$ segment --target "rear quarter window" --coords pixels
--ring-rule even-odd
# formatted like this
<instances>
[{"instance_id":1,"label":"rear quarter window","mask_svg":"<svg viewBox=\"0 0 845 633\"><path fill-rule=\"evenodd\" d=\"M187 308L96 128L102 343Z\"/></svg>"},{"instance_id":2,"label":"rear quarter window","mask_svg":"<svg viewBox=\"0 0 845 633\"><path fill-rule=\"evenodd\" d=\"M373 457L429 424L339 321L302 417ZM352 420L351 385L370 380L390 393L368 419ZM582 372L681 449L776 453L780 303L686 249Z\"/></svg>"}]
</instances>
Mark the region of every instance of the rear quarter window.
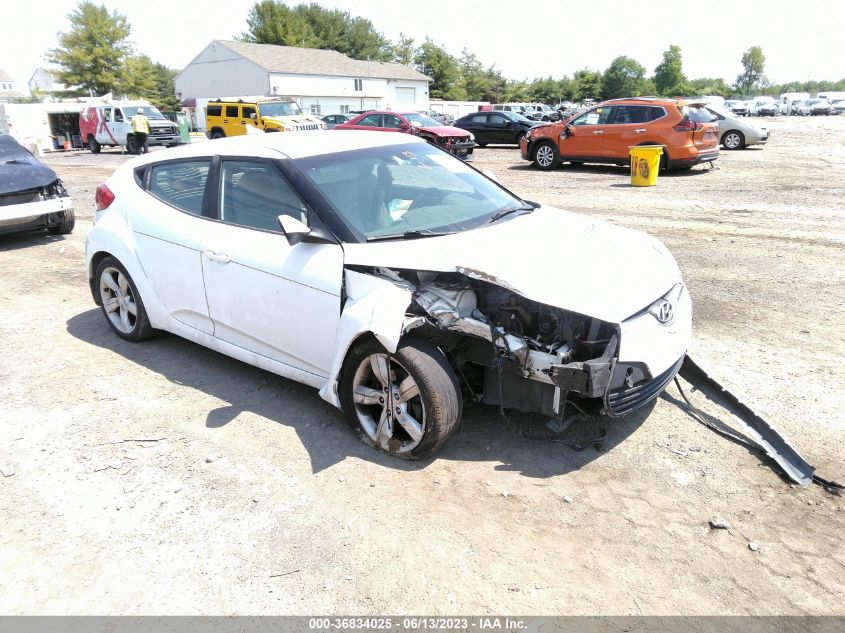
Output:
<instances>
[{"instance_id":1,"label":"rear quarter window","mask_svg":"<svg viewBox=\"0 0 845 633\"><path fill-rule=\"evenodd\" d=\"M206 110L206 116L218 116L218 117L222 115L222 106L218 105L213 106L209 105Z\"/></svg>"},{"instance_id":2,"label":"rear quarter window","mask_svg":"<svg viewBox=\"0 0 845 633\"><path fill-rule=\"evenodd\" d=\"M150 168L149 185L148 191L157 198L173 207L195 215L202 215L203 200L207 178L211 164L209 160L194 160L167 163L154 165Z\"/></svg>"}]
</instances>

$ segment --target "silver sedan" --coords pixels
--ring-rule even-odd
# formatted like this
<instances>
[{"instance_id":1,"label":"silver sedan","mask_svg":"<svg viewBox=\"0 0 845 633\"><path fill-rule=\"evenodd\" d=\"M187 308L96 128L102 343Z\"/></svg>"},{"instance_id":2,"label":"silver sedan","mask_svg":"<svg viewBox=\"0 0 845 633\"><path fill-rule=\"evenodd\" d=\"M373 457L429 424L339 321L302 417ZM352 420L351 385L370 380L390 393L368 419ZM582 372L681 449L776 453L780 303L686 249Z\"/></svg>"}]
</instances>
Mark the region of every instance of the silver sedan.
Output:
<instances>
[{"instance_id":1,"label":"silver sedan","mask_svg":"<svg viewBox=\"0 0 845 633\"><path fill-rule=\"evenodd\" d=\"M707 108L718 120L720 132L720 142L726 150L739 150L751 145L766 143L769 137L769 130L764 126L758 126L725 109L714 106L707 106Z\"/></svg>"}]
</instances>

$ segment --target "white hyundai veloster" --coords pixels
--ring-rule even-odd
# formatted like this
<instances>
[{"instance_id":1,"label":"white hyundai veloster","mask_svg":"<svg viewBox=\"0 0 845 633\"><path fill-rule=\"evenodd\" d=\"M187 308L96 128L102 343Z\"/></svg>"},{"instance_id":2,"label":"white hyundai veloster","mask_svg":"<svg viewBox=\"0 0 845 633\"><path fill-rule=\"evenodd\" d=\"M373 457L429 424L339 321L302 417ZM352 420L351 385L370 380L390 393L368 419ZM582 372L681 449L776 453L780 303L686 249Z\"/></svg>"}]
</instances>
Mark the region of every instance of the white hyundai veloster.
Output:
<instances>
[{"instance_id":1,"label":"white hyundai veloster","mask_svg":"<svg viewBox=\"0 0 845 633\"><path fill-rule=\"evenodd\" d=\"M419 139L402 134L351 131L241 136L159 152L128 161L97 189L96 222L86 241L86 266L93 296L113 331L124 340L140 341L163 329L263 369L318 388L323 399L344 410L369 443L393 454L417 459L435 453L458 426L464 400L563 418L569 401L618 418L654 400L679 370L691 337L691 300L673 257L659 241L647 235L521 199L466 163Z\"/></svg>"}]
</instances>

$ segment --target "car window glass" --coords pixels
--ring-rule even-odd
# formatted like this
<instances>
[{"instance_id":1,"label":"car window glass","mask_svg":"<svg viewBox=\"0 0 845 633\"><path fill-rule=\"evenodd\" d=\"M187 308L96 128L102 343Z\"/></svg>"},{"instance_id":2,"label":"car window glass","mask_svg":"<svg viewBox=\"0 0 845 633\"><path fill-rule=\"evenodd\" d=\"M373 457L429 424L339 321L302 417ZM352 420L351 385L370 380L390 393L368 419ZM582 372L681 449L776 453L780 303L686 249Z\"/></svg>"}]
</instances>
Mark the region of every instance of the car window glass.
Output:
<instances>
[{"instance_id":1,"label":"car window glass","mask_svg":"<svg viewBox=\"0 0 845 633\"><path fill-rule=\"evenodd\" d=\"M598 107L586 112L574 119L570 124L574 126L597 125L602 125L606 123L612 109L611 107Z\"/></svg>"},{"instance_id":2,"label":"car window glass","mask_svg":"<svg viewBox=\"0 0 845 633\"><path fill-rule=\"evenodd\" d=\"M238 106L226 106L225 111L225 116L227 117L231 117L235 118L238 117Z\"/></svg>"},{"instance_id":3,"label":"car window glass","mask_svg":"<svg viewBox=\"0 0 845 633\"><path fill-rule=\"evenodd\" d=\"M124 118L122 110L118 108L117 107L114 111L114 121L117 122L123 122Z\"/></svg>"},{"instance_id":4,"label":"car window glass","mask_svg":"<svg viewBox=\"0 0 845 633\"><path fill-rule=\"evenodd\" d=\"M659 119L665 115L665 111L662 107L656 106L649 106L649 121L653 121Z\"/></svg>"},{"instance_id":5,"label":"car window glass","mask_svg":"<svg viewBox=\"0 0 845 633\"><path fill-rule=\"evenodd\" d=\"M304 204L288 182L272 164L259 162L230 160L223 160L221 170L221 183L219 205L220 220L247 227L275 231L280 231L278 216L284 214L307 223L307 216Z\"/></svg>"},{"instance_id":6,"label":"car window glass","mask_svg":"<svg viewBox=\"0 0 845 633\"><path fill-rule=\"evenodd\" d=\"M479 114L477 115L473 115L470 120L471 123L486 123L487 121L487 116L489 115L483 114Z\"/></svg>"},{"instance_id":7,"label":"car window glass","mask_svg":"<svg viewBox=\"0 0 845 633\"><path fill-rule=\"evenodd\" d=\"M106 108L105 110L104 108L104 121L109 122L111 121L111 110L110 108Z\"/></svg>"},{"instance_id":8,"label":"car window glass","mask_svg":"<svg viewBox=\"0 0 845 633\"><path fill-rule=\"evenodd\" d=\"M688 107L686 114L690 120L700 123L709 123L717 119L714 115L705 108L697 107Z\"/></svg>"},{"instance_id":9,"label":"car window glass","mask_svg":"<svg viewBox=\"0 0 845 633\"><path fill-rule=\"evenodd\" d=\"M221 116L222 112L222 106L218 105L213 106L209 105L206 110L207 116Z\"/></svg>"},{"instance_id":10,"label":"car window glass","mask_svg":"<svg viewBox=\"0 0 845 633\"><path fill-rule=\"evenodd\" d=\"M372 114L367 116L366 116L357 123L357 125L365 126L369 126L380 127L381 115L377 114Z\"/></svg>"},{"instance_id":11,"label":"car window glass","mask_svg":"<svg viewBox=\"0 0 845 633\"><path fill-rule=\"evenodd\" d=\"M242 109L242 118L248 119L252 117L252 116L255 112L255 108L251 106L243 106Z\"/></svg>"},{"instance_id":12,"label":"car window glass","mask_svg":"<svg viewBox=\"0 0 845 633\"><path fill-rule=\"evenodd\" d=\"M400 128L402 121L397 116L393 115L383 115L383 123L382 127L389 128Z\"/></svg>"},{"instance_id":13,"label":"car window glass","mask_svg":"<svg viewBox=\"0 0 845 633\"><path fill-rule=\"evenodd\" d=\"M644 106L630 105L621 105L615 107L615 114L613 120L613 124L640 124L648 121L648 107Z\"/></svg>"},{"instance_id":14,"label":"car window glass","mask_svg":"<svg viewBox=\"0 0 845 633\"><path fill-rule=\"evenodd\" d=\"M195 160L154 165L151 169L149 192L161 200L177 208L192 214L201 215L204 191L210 165L210 161L205 160L201 161Z\"/></svg>"}]
</instances>

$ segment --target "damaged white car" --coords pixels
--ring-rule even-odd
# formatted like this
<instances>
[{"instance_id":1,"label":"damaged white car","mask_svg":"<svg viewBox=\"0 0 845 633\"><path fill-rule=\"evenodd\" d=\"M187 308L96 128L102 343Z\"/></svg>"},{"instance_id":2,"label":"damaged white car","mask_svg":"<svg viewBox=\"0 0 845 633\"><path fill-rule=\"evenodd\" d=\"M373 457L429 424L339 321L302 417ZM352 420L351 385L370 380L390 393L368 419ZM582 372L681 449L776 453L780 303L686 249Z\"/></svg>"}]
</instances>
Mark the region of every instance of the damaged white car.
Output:
<instances>
[{"instance_id":1,"label":"damaged white car","mask_svg":"<svg viewBox=\"0 0 845 633\"><path fill-rule=\"evenodd\" d=\"M368 442L390 453L411 458L427 457L439 449L459 424L464 400L563 418L568 401L617 418L654 400L678 371L691 338L691 300L673 257L659 241L647 235L521 199L472 167L420 139L397 133L339 132L244 136L164 151L129 161L98 189L96 222L87 239L86 262L92 293L116 335L137 342L163 329L277 374L318 388L323 398L344 410Z\"/></svg>"}]
</instances>

